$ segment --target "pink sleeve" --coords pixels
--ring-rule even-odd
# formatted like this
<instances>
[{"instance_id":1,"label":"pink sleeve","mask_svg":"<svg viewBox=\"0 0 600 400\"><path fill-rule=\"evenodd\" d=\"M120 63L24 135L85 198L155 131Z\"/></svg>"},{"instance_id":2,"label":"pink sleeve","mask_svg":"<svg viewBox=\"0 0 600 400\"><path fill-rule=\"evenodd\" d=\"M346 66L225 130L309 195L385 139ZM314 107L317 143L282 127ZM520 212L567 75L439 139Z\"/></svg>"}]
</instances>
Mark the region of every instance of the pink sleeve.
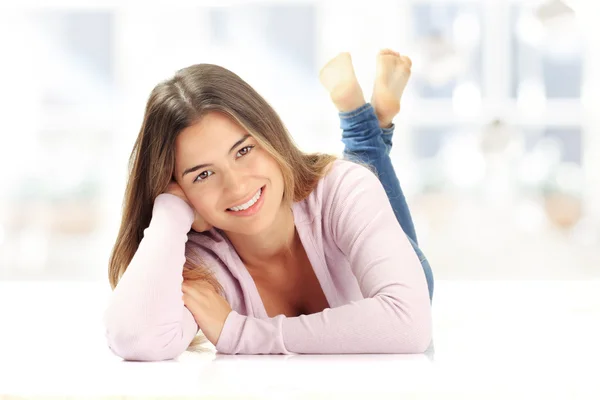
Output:
<instances>
[{"instance_id":1,"label":"pink sleeve","mask_svg":"<svg viewBox=\"0 0 600 400\"><path fill-rule=\"evenodd\" d=\"M155 200L151 221L131 262L111 295L103 320L105 325L107 342L113 353L127 360L155 361L175 358L184 352L198 331L198 327L191 313L184 305L182 297L183 266L185 262L185 246L194 216L193 209L181 199L172 194L160 194Z\"/></svg>"},{"instance_id":2,"label":"pink sleeve","mask_svg":"<svg viewBox=\"0 0 600 400\"><path fill-rule=\"evenodd\" d=\"M243 316L233 312L229 315L216 347L220 351L226 353L284 353L420 353L425 351L430 344L432 333L431 307L428 295L427 283L418 258L400 226L395 216L382 184L374 174L363 166L353 166L330 182L331 186L325 189L330 193L323 210L322 218L330 220L333 238L338 246L348 259L363 295L364 299L318 313L289 318L282 315L267 320Z\"/></svg>"}]
</instances>

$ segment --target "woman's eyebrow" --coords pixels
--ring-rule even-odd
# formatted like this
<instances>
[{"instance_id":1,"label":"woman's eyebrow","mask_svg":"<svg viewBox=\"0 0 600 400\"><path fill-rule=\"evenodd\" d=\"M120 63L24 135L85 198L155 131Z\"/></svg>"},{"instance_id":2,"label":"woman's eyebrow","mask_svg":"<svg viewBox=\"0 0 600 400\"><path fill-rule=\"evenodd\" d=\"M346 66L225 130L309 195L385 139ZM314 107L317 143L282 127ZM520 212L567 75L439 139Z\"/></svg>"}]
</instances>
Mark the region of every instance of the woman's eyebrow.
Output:
<instances>
[{"instance_id":1,"label":"woman's eyebrow","mask_svg":"<svg viewBox=\"0 0 600 400\"><path fill-rule=\"evenodd\" d=\"M183 178L186 174L196 171L199 169L209 166L214 165L209 163L210 164L201 164L187 169L183 172L181 177ZM251 136L250 134L247 134L239 140L235 142L228 152L229 155L237 146L238 146Z\"/></svg>"}]
</instances>

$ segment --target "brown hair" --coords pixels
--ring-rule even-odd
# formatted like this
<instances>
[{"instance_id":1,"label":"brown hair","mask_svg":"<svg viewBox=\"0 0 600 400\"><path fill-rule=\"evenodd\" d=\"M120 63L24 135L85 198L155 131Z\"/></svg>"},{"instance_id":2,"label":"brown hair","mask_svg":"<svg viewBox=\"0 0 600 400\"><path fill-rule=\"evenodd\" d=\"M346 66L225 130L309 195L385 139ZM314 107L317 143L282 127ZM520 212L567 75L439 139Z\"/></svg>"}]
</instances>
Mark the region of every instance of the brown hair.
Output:
<instances>
[{"instance_id":1,"label":"brown hair","mask_svg":"<svg viewBox=\"0 0 600 400\"><path fill-rule=\"evenodd\" d=\"M327 173L328 167L339 157L329 154L315 153L307 154L300 151L274 109L248 84L234 73L220 66L209 64L196 64L180 70L171 79L161 82L152 90L147 103L142 125L129 159L129 173L123 203L121 225L109 261L109 283L114 290L131 261L143 237L143 232L150 224L154 201L159 194L163 193L173 176L175 165L175 141L181 131L197 122L209 112L215 111L224 113L241 126L258 141L261 147L275 159L281 169L284 182L283 203L288 204L305 199L313 190L318 181ZM223 288L206 266L196 263L187 255L183 271L183 280L206 280L219 292L223 294ZM207 341L204 335L194 338L188 350L199 350L198 346Z\"/></svg>"}]
</instances>

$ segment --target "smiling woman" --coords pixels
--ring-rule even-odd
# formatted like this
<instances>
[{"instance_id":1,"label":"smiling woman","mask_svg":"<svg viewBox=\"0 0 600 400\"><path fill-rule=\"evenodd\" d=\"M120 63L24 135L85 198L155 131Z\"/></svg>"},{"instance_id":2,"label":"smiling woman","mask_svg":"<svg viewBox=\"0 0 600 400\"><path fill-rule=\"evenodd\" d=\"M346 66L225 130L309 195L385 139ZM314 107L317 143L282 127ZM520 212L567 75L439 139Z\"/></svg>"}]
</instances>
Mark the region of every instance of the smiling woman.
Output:
<instances>
[{"instance_id":1,"label":"smiling woman","mask_svg":"<svg viewBox=\"0 0 600 400\"><path fill-rule=\"evenodd\" d=\"M129 162L130 173L126 186L121 224L109 262L109 281L114 290L133 260L154 215L153 210L158 196L163 193L174 178L197 216L224 230L231 230L231 236L258 233L277 219L286 218L289 222L291 202L306 198L336 156L326 154L305 154L298 149L275 111L254 89L233 72L219 66L210 64L198 64L180 70L172 78L157 85L149 96L142 126L133 148ZM245 222L225 211L268 183L270 195L266 207L266 215ZM212 272L198 256L187 255L182 273L185 280L209 281L218 293L223 293L223 288ZM255 147L247 156L239 157L233 153L238 147L247 144L249 139ZM135 332L137 328L120 325L123 330ZM177 265L165 265L156 268L182 268ZM151 268L146 268L139 273L152 275ZM288 215L283 215L280 210L287 210ZM201 342L197 340L192 343L192 347ZM211 168L196 174L202 168Z\"/></svg>"},{"instance_id":2,"label":"smiling woman","mask_svg":"<svg viewBox=\"0 0 600 400\"><path fill-rule=\"evenodd\" d=\"M298 149L274 110L249 85L233 73L217 65L201 64L188 67L154 88L147 105L142 128L134 146L121 226L109 264L109 280L114 291L104 318L108 343L115 354L133 360L161 360L175 357L199 343L196 333L200 329L219 352L232 353L411 353L424 351L431 341L431 316L432 276L427 261L418 248L410 214L388 156L391 145L392 117L399 112L399 101L410 72L410 60L386 49L377 56L377 77L371 104L366 103L353 71L350 56L343 52L324 67L319 76L340 113L347 160L321 153L307 154Z\"/></svg>"},{"instance_id":3,"label":"smiling woman","mask_svg":"<svg viewBox=\"0 0 600 400\"><path fill-rule=\"evenodd\" d=\"M182 130L175 142L175 169L174 173L190 204L202 217L208 225L217 227L227 232L229 237L237 235L256 235L262 232L267 232L267 227L275 225L282 226L289 217L289 203L283 205L288 210L282 209L283 187L283 177L282 170L274 157L269 154L256 138L249 134L243 127L221 112L210 111L196 123ZM264 186L269 197L258 196ZM209 162L193 166L199 160L209 160ZM262 235L257 240L266 238ZM231 218L243 216L248 218Z\"/></svg>"}]
</instances>

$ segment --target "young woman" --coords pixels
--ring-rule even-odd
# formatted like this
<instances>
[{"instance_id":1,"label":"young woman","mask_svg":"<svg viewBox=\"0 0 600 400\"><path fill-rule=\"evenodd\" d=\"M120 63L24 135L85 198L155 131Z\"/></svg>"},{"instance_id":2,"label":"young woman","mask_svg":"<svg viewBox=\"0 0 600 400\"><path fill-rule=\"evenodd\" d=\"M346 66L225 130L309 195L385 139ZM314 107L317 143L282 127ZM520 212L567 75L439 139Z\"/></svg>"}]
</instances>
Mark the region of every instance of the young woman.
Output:
<instances>
[{"instance_id":1,"label":"young woman","mask_svg":"<svg viewBox=\"0 0 600 400\"><path fill-rule=\"evenodd\" d=\"M371 104L366 103L347 52L339 55L322 68L320 78L340 113L345 160L328 154L300 152L272 107L251 87L232 72L213 64L192 65L154 88L147 103L143 124L132 151L121 226L110 260L109 277L113 291L104 318L107 341L114 354L129 360L161 360L173 358L199 343L199 329L220 353L236 354L351 353L414 353L426 351L431 339L431 299L434 281L427 261L418 247L412 219L389 158L393 130L392 119L400 110L400 99L410 74L410 59L387 49L377 55L377 74Z\"/></svg>"}]
</instances>

